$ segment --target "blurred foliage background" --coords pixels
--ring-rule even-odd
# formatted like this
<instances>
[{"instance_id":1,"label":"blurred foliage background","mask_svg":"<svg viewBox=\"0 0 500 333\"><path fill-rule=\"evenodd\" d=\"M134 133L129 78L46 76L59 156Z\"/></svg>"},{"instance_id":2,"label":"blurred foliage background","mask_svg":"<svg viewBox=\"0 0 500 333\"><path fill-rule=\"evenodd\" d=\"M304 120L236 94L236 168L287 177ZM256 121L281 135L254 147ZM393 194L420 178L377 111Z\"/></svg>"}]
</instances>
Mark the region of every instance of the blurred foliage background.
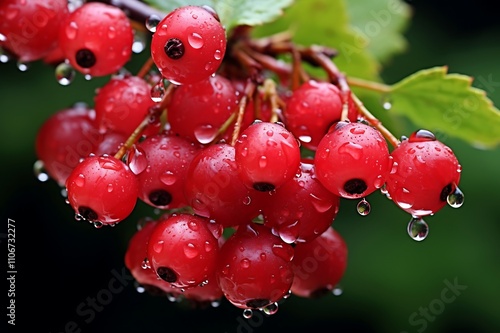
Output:
<instances>
[{"instance_id":1,"label":"blurred foliage background","mask_svg":"<svg viewBox=\"0 0 500 333\"><path fill-rule=\"evenodd\" d=\"M116 274L125 273L123 259L128 241L136 229L136 221L145 215L153 216L153 211L140 203L131 217L115 228L94 229L89 223L77 223L54 182L39 183L34 177L32 167L35 161L34 142L38 128L54 112L81 100L91 104L95 88L105 83L106 78L85 81L81 75L68 87L61 87L54 78L53 68L41 63L33 63L27 72L19 72L14 63L0 64L0 130L2 233L6 233L7 217L16 220L16 309L17 329L29 325L41 332L132 332L267 332L275 331L386 332L500 333L500 272L499 257L500 253L498 201L500 150L479 150L453 138L444 138L445 143L453 148L463 167L461 188L465 194L465 205L457 210L446 207L436 215L426 219L430 227L430 236L421 243L411 240L405 232L409 217L378 192L368 198L373 210L366 218L357 215L354 201L344 201L334 227L344 236L349 248L348 268L341 284L343 295L336 297L332 295L313 300L292 297L282 304L278 313L271 317L257 316L246 322L240 311L224 301L218 308L195 309L137 292L128 279L123 290L113 295L110 302L92 313L96 316L90 320L90 311L83 317L76 309L84 303L84 309L91 309L89 302L105 289ZM418 70L448 64L450 72L466 74L476 78L474 85L485 90L496 105L500 106L500 22L488 1L416 0L412 2L413 18L405 33L409 46L406 51L387 62L381 75L386 83L393 83ZM442 291L451 284L461 285L453 301L444 302ZM148 55L144 52L134 58L127 68L135 73ZM416 129L406 123L396 134L407 134ZM2 313L2 325L7 320ZM6 294L7 284L1 293Z\"/></svg>"}]
</instances>

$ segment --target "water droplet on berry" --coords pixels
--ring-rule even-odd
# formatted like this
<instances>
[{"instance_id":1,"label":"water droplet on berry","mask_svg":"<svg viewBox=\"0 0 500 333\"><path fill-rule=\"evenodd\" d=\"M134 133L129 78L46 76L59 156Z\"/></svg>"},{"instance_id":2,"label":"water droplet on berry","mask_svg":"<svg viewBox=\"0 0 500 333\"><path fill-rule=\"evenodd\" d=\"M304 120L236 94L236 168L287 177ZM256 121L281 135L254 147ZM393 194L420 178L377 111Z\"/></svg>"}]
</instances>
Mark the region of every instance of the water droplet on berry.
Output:
<instances>
[{"instance_id":1,"label":"water droplet on berry","mask_svg":"<svg viewBox=\"0 0 500 333\"><path fill-rule=\"evenodd\" d=\"M81 221L84 220L83 216L78 213L75 213L74 219L77 221Z\"/></svg>"},{"instance_id":2,"label":"water droplet on berry","mask_svg":"<svg viewBox=\"0 0 500 333\"><path fill-rule=\"evenodd\" d=\"M274 244L272 247L272 251L275 255L279 257L285 261L291 261L293 257L293 249L292 247L288 245L278 244Z\"/></svg>"},{"instance_id":3,"label":"water droplet on berry","mask_svg":"<svg viewBox=\"0 0 500 333\"><path fill-rule=\"evenodd\" d=\"M427 237L429 230L427 223L421 218L417 217L412 217L412 218L408 224L407 231L410 237L416 241L421 241L425 239Z\"/></svg>"},{"instance_id":4,"label":"water droplet on berry","mask_svg":"<svg viewBox=\"0 0 500 333\"><path fill-rule=\"evenodd\" d=\"M76 22L72 21L71 23L66 26L65 31L66 37L71 40L75 39L77 35L78 30L78 26Z\"/></svg>"},{"instance_id":5,"label":"water droplet on berry","mask_svg":"<svg viewBox=\"0 0 500 333\"><path fill-rule=\"evenodd\" d=\"M276 313L277 313L279 306L278 308L278 303L275 302L268 305L261 309L267 315L272 315Z\"/></svg>"},{"instance_id":6,"label":"water droplet on berry","mask_svg":"<svg viewBox=\"0 0 500 333\"><path fill-rule=\"evenodd\" d=\"M305 143L310 143L312 141L312 137L308 135L301 135L297 138L301 141Z\"/></svg>"},{"instance_id":7,"label":"water droplet on berry","mask_svg":"<svg viewBox=\"0 0 500 333\"><path fill-rule=\"evenodd\" d=\"M243 312L243 317L246 319L251 319L253 315L253 311L250 309L244 309Z\"/></svg>"},{"instance_id":8,"label":"water droplet on berry","mask_svg":"<svg viewBox=\"0 0 500 333\"><path fill-rule=\"evenodd\" d=\"M187 243L186 245L185 243L183 250L184 250L184 254L187 258L191 259L196 257L199 255L199 251L196 246L192 243Z\"/></svg>"},{"instance_id":9,"label":"water droplet on berry","mask_svg":"<svg viewBox=\"0 0 500 333\"><path fill-rule=\"evenodd\" d=\"M55 76L58 83L64 86L66 86L70 84L74 80L76 71L74 69L69 63L63 62L62 61L55 69Z\"/></svg>"},{"instance_id":10,"label":"water droplet on berry","mask_svg":"<svg viewBox=\"0 0 500 333\"><path fill-rule=\"evenodd\" d=\"M6 35L4 35L0 33L0 42L5 42L7 40L5 36Z\"/></svg>"},{"instance_id":11,"label":"water droplet on berry","mask_svg":"<svg viewBox=\"0 0 500 333\"><path fill-rule=\"evenodd\" d=\"M141 173L146 169L148 165L148 161L145 152L142 148L135 145L134 146L129 153L127 159L128 165L130 169L135 175L139 175Z\"/></svg>"},{"instance_id":12,"label":"water droplet on berry","mask_svg":"<svg viewBox=\"0 0 500 333\"><path fill-rule=\"evenodd\" d=\"M405 188L402 188L398 190L399 194L395 196L397 198L396 203L403 209L408 209L412 207L414 203L414 197L412 193L410 193L410 191Z\"/></svg>"},{"instance_id":13,"label":"water droplet on berry","mask_svg":"<svg viewBox=\"0 0 500 333\"><path fill-rule=\"evenodd\" d=\"M358 127L354 127L350 129L350 132L353 134L357 135L361 135L365 133L365 129L363 128Z\"/></svg>"},{"instance_id":14,"label":"water droplet on berry","mask_svg":"<svg viewBox=\"0 0 500 333\"><path fill-rule=\"evenodd\" d=\"M243 204L247 206L250 205L251 201L252 201L250 196L245 196L247 197L243 198Z\"/></svg>"},{"instance_id":15,"label":"water droplet on berry","mask_svg":"<svg viewBox=\"0 0 500 333\"><path fill-rule=\"evenodd\" d=\"M371 206L368 201L364 198L362 200L358 202L357 207L357 211L361 216L365 216L369 214L371 210Z\"/></svg>"},{"instance_id":16,"label":"water droplet on berry","mask_svg":"<svg viewBox=\"0 0 500 333\"><path fill-rule=\"evenodd\" d=\"M95 221L94 223L93 221L93 226L97 229L99 229L103 227L103 223L99 221Z\"/></svg>"},{"instance_id":17,"label":"water droplet on berry","mask_svg":"<svg viewBox=\"0 0 500 333\"><path fill-rule=\"evenodd\" d=\"M354 143L350 142L346 142L339 147L338 152L341 154L350 155L353 159L357 160L361 159L361 158L363 154L363 148L361 145Z\"/></svg>"},{"instance_id":18,"label":"water droplet on berry","mask_svg":"<svg viewBox=\"0 0 500 333\"><path fill-rule=\"evenodd\" d=\"M40 182L44 182L48 180L49 178L48 174L44 171L44 165L43 161L39 160L38 160L34 163L33 168L33 170L36 177Z\"/></svg>"},{"instance_id":19,"label":"water droplet on berry","mask_svg":"<svg viewBox=\"0 0 500 333\"><path fill-rule=\"evenodd\" d=\"M374 187L377 189L381 188L383 186L384 182L382 175L378 175L374 182Z\"/></svg>"},{"instance_id":20,"label":"water droplet on berry","mask_svg":"<svg viewBox=\"0 0 500 333\"><path fill-rule=\"evenodd\" d=\"M160 181L164 184L168 186L172 185L177 181L177 177L171 171L167 171L161 175L160 176Z\"/></svg>"},{"instance_id":21,"label":"water droplet on berry","mask_svg":"<svg viewBox=\"0 0 500 333\"><path fill-rule=\"evenodd\" d=\"M329 210L333 205L333 204L330 200L326 200L319 197L312 193L310 193L311 201L311 202L314 207L319 213L323 213Z\"/></svg>"},{"instance_id":22,"label":"water droplet on berry","mask_svg":"<svg viewBox=\"0 0 500 333\"><path fill-rule=\"evenodd\" d=\"M6 63L11 59L11 55L4 49L1 46L0 49L0 63Z\"/></svg>"},{"instance_id":23,"label":"water droplet on berry","mask_svg":"<svg viewBox=\"0 0 500 333\"><path fill-rule=\"evenodd\" d=\"M204 43L202 36L197 33L190 33L188 37L188 43L195 49L199 49L203 47Z\"/></svg>"},{"instance_id":24,"label":"water droplet on berry","mask_svg":"<svg viewBox=\"0 0 500 333\"><path fill-rule=\"evenodd\" d=\"M216 223L212 223L212 222L207 224L208 229L210 230L213 236L217 239L218 239L222 236L223 230L224 230L222 225Z\"/></svg>"},{"instance_id":25,"label":"water droplet on berry","mask_svg":"<svg viewBox=\"0 0 500 333\"><path fill-rule=\"evenodd\" d=\"M214 54L214 59L218 61L219 60L221 60L222 56L222 52L220 50L216 50Z\"/></svg>"},{"instance_id":26,"label":"water droplet on berry","mask_svg":"<svg viewBox=\"0 0 500 333\"><path fill-rule=\"evenodd\" d=\"M165 88L163 80L161 79L151 88L150 95L151 99L156 103L161 102L165 94Z\"/></svg>"},{"instance_id":27,"label":"water droplet on berry","mask_svg":"<svg viewBox=\"0 0 500 333\"><path fill-rule=\"evenodd\" d=\"M74 181L76 186L81 187L83 187L85 184L85 176L83 174L79 174Z\"/></svg>"},{"instance_id":28,"label":"water droplet on berry","mask_svg":"<svg viewBox=\"0 0 500 333\"><path fill-rule=\"evenodd\" d=\"M112 26L109 26L108 28L107 35L109 39L114 39L116 36L116 28Z\"/></svg>"},{"instance_id":29,"label":"water droplet on berry","mask_svg":"<svg viewBox=\"0 0 500 333\"><path fill-rule=\"evenodd\" d=\"M213 126L210 124L204 124L206 125L201 125L195 128L194 133L194 135L198 142L202 144L207 144L213 141L217 135L218 129Z\"/></svg>"},{"instance_id":30,"label":"water droplet on berry","mask_svg":"<svg viewBox=\"0 0 500 333\"><path fill-rule=\"evenodd\" d=\"M162 240L160 240L154 244L153 245L153 250L157 253L161 253L162 249L163 251L164 241Z\"/></svg>"},{"instance_id":31,"label":"water droplet on berry","mask_svg":"<svg viewBox=\"0 0 500 333\"><path fill-rule=\"evenodd\" d=\"M24 62L20 60L17 63L17 68L22 72L28 71L29 67L28 63Z\"/></svg>"},{"instance_id":32,"label":"water droplet on berry","mask_svg":"<svg viewBox=\"0 0 500 333\"><path fill-rule=\"evenodd\" d=\"M107 189L108 193L109 193L113 192L114 188L113 189L113 184L108 184Z\"/></svg>"},{"instance_id":33,"label":"water droplet on berry","mask_svg":"<svg viewBox=\"0 0 500 333\"><path fill-rule=\"evenodd\" d=\"M154 15L151 15L146 19L145 24L146 27L150 32L155 33L156 31L156 29L161 20L161 19L158 15L152 14Z\"/></svg>"},{"instance_id":34,"label":"water droplet on berry","mask_svg":"<svg viewBox=\"0 0 500 333\"><path fill-rule=\"evenodd\" d=\"M192 231L197 231L199 230L199 226L197 222L197 221L192 220L194 221L189 221L188 224L189 229L194 230Z\"/></svg>"},{"instance_id":35,"label":"water droplet on berry","mask_svg":"<svg viewBox=\"0 0 500 333\"><path fill-rule=\"evenodd\" d=\"M397 172L398 166L398 162L393 162L392 167L390 173L391 174L395 174Z\"/></svg>"},{"instance_id":36,"label":"water droplet on berry","mask_svg":"<svg viewBox=\"0 0 500 333\"><path fill-rule=\"evenodd\" d=\"M299 228L299 222L298 220L294 222L294 223L286 225L281 226L278 230L278 234L279 236L285 243L290 244L294 243L298 238Z\"/></svg>"},{"instance_id":37,"label":"water droplet on berry","mask_svg":"<svg viewBox=\"0 0 500 333\"><path fill-rule=\"evenodd\" d=\"M259 167L261 168L265 168L267 165L267 157L265 156L261 156L259 159Z\"/></svg>"},{"instance_id":38,"label":"water droplet on berry","mask_svg":"<svg viewBox=\"0 0 500 333\"><path fill-rule=\"evenodd\" d=\"M250 266L250 260L246 258L242 259L240 262L240 266L243 268L249 268Z\"/></svg>"},{"instance_id":39,"label":"water droplet on berry","mask_svg":"<svg viewBox=\"0 0 500 333\"><path fill-rule=\"evenodd\" d=\"M462 191L457 187L456 187L455 191L448 195L447 198L447 204L453 208L459 208L463 205L464 201L464 195Z\"/></svg>"},{"instance_id":40,"label":"water droplet on berry","mask_svg":"<svg viewBox=\"0 0 500 333\"><path fill-rule=\"evenodd\" d=\"M209 252L213 250L213 246L209 241L205 241L204 246L205 252Z\"/></svg>"},{"instance_id":41,"label":"water droplet on berry","mask_svg":"<svg viewBox=\"0 0 500 333\"><path fill-rule=\"evenodd\" d=\"M424 129L419 129L421 130L416 131L410 135L409 140L409 142L421 142L432 141L436 141L436 137L433 133L429 131Z\"/></svg>"}]
</instances>

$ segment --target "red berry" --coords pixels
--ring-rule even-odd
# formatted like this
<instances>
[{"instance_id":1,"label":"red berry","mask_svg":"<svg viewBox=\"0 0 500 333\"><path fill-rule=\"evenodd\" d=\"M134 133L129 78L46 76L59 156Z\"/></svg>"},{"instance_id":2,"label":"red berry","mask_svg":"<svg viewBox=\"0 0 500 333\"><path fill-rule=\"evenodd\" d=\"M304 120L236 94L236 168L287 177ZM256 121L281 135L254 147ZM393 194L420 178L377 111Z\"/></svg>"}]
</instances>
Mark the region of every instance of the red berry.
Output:
<instances>
[{"instance_id":1,"label":"red berry","mask_svg":"<svg viewBox=\"0 0 500 333\"><path fill-rule=\"evenodd\" d=\"M340 198L326 189L316 178L313 164L301 163L300 173L295 175L293 179L287 182L275 191L264 204L263 211L265 225L271 228L280 236L282 240L288 243L301 242L308 242L317 237L330 227L339 210Z\"/></svg>"},{"instance_id":2,"label":"red berry","mask_svg":"<svg viewBox=\"0 0 500 333\"><path fill-rule=\"evenodd\" d=\"M57 48L59 32L61 25L68 13L66 0L56 0L52 1L40 0L2 0L0 3L0 35L3 36L0 40L0 46L5 47L15 54L22 62L34 61L44 57Z\"/></svg>"},{"instance_id":3,"label":"red berry","mask_svg":"<svg viewBox=\"0 0 500 333\"><path fill-rule=\"evenodd\" d=\"M318 180L331 192L342 197L351 199L364 197L382 187L384 183L392 165L387 143L381 134L373 127L360 123L339 122L319 143L314 160Z\"/></svg>"},{"instance_id":4,"label":"red berry","mask_svg":"<svg viewBox=\"0 0 500 333\"><path fill-rule=\"evenodd\" d=\"M93 113L85 104L76 104L74 107L61 110L54 114L45 121L39 129L36 138L36 152L38 159L42 161L45 169L49 176L53 178L59 185L64 186L66 180L73 169L79 162L80 159L88 156L93 153L103 138L95 126Z\"/></svg>"},{"instance_id":5,"label":"red berry","mask_svg":"<svg viewBox=\"0 0 500 333\"><path fill-rule=\"evenodd\" d=\"M138 183L136 177L122 161L110 156L92 156L86 158L75 167L69 176L66 182L69 203L77 214L88 221L103 224L114 224L120 222L130 215L136 204L138 193Z\"/></svg>"},{"instance_id":6,"label":"red berry","mask_svg":"<svg viewBox=\"0 0 500 333\"><path fill-rule=\"evenodd\" d=\"M184 6L176 9L163 18L157 26L151 42L151 55L159 70L165 78L176 84L190 84L207 78L216 72L222 61L226 48L226 38L224 29L213 13L199 6Z\"/></svg>"},{"instance_id":7,"label":"red berry","mask_svg":"<svg viewBox=\"0 0 500 333\"><path fill-rule=\"evenodd\" d=\"M206 219L198 216L186 214L178 214L159 221L149 240L148 247L148 258L151 266L160 278L173 286L181 288L205 284L209 277L213 276L219 251L218 239L222 233L222 226L210 222Z\"/></svg>"},{"instance_id":8,"label":"red berry","mask_svg":"<svg viewBox=\"0 0 500 333\"><path fill-rule=\"evenodd\" d=\"M115 76L99 89L94 99L96 116L96 121L101 131L111 130L123 133L128 136L133 132L136 128L145 118L152 107L157 104L150 99L150 86L144 79L134 76Z\"/></svg>"},{"instance_id":9,"label":"red berry","mask_svg":"<svg viewBox=\"0 0 500 333\"><path fill-rule=\"evenodd\" d=\"M83 5L70 14L62 24L59 36L59 44L70 64L80 72L93 76L103 76L116 73L131 58L133 39L133 31L130 23L124 12L117 7L101 3L91 2Z\"/></svg>"},{"instance_id":10,"label":"red berry","mask_svg":"<svg viewBox=\"0 0 500 333\"><path fill-rule=\"evenodd\" d=\"M172 131L193 141L197 141L203 144L207 144L216 138L220 128L237 108L237 96L232 84L229 80L219 75L215 75L192 84L179 86L174 92L171 101L168 106L168 118Z\"/></svg>"},{"instance_id":11,"label":"red berry","mask_svg":"<svg viewBox=\"0 0 500 333\"><path fill-rule=\"evenodd\" d=\"M312 150L316 150L317 146L332 124L340 121L343 108L340 90L334 85L328 82L322 82L310 80L294 91L292 95L287 102L285 117L285 122L288 129L301 141L303 146ZM348 116L351 121L356 121L357 116L355 108L350 107Z\"/></svg>"},{"instance_id":12,"label":"red berry","mask_svg":"<svg viewBox=\"0 0 500 333\"><path fill-rule=\"evenodd\" d=\"M242 132L235 145L235 159L238 166L241 179L246 186L264 192L274 190L292 178L298 172L300 163L300 149L296 138L283 126L277 123L261 122L256 122Z\"/></svg>"},{"instance_id":13,"label":"red berry","mask_svg":"<svg viewBox=\"0 0 500 333\"><path fill-rule=\"evenodd\" d=\"M152 233L157 224L157 221L151 221L146 223L145 223L141 229L134 233L128 244L124 259L126 266L138 284L151 294L159 294L176 292L176 290L163 280L159 280L154 270L150 267L146 267L144 264L147 257L147 244Z\"/></svg>"},{"instance_id":14,"label":"red berry","mask_svg":"<svg viewBox=\"0 0 500 333\"><path fill-rule=\"evenodd\" d=\"M316 297L321 296L330 291L337 285L343 276L347 265L347 247L345 242L339 233L332 228L329 228L318 237L309 242L297 244L292 264L294 275L293 283L291 288L292 294L302 297Z\"/></svg>"},{"instance_id":15,"label":"red berry","mask_svg":"<svg viewBox=\"0 0 500 333\"><path fill-rule=\"evenodd\" d=\"M225 296L231 303L240 308L263 308L280 300L289 293L293 277L291 262L294 252L292 246L284 242L278 237L272 234L271 229L254 223L238 226L240 227L226 241L221 248L217 265L216 275L220 286Z\"/></svg>"},{"instance_id":16,"label":"red berry","mask_svg":"<svg viewBox=\"0 0 500 333\"><path fill-rule=\"evenodd\" d=\"M129 165L133 172L136 173L139 183L139 198L151 206L164 209L171 209L183 207L187 204L184 194L184 184L186 180L187 172L189 166L192 160L200 148L199 146L184 138L163 133L153 136L148 137L136 146L136 150L129 154Z\"/></svg>"},{"instance_id":17,"label":"red berry","mask_svg":"<svg viewBox=\"0 0 500 333\"><path fill-rule=\"evenodd\" d=\"M455 192L460 181L461 167L456 157L451 149L436 139L431 132L421 130L414 133L408 140L404 140L391 154L394 161L393 167L387 179L387 191L394 202L401 208L414 216L423 216L435 213L446 205L449 196Z\"/></svg>"},{"instance_id":18,"label":"red berry","mask_svg":"<svg viewBox=\"0 0 500 333\"><path fill-rule=\"evenodd\" d=\"M224 143L220 143L206 147L195 156L188 170L184 188L186 197L188 204L192 207L196 214L213 219L218 223L225 227L233 227L252 219L259 214L259 206L255 196L255 190L247 188L240 180L234 156L234 147Z\"/></svg>"}]
</instances>

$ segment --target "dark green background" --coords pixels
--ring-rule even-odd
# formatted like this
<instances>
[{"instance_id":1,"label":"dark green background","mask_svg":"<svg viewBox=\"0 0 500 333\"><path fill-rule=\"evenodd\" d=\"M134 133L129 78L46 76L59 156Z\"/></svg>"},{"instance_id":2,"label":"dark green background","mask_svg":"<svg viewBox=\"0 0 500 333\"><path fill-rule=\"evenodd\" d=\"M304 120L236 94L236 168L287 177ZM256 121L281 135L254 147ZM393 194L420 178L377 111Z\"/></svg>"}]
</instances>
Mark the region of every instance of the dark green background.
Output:
<instances>
[{"instance_id":1,"label":"dark green background","mask_svg":"<svg viewBox=\"0 0 500 333\"><path fill-rule=\"evenodd\" d=\"M16 283L17 329L31 325L38 332L63 332L68 321L75 321L83 332L273 332L279 331L376 332L475 332L500 332L500 295L499 194L500 182L498 176L500 161L499 149L484 151L473 148L462 142L448 138L444 142L453 148L463 167L461 186L466 198L464 206L457 210L447 207L428 220L431 235L422 243L413 242L406 234L407 215L377 192L368 198L374 210L365 218L356 214L354 201L344 201L334 226L344 236L349 248L348 268L341 284L344 292L340 297L329 296L313 300L292 297L282 304L276 316L244 321L240 311L226 302L216 309L192 310L166 300L137 293L131 283L119 293L88 323L76 311L79 304L107 289L114 272L121 272L124 267L123 256L138 219L153 212L141 203L131 217L115 228L95 229L87 223L77 223L54 182L40 183L33 177L34 143L37 130L49 115L80 100L92 103L94 90L107 79L84 80L80 75L70 87L60 87L54 79L53 68L35 62L27 72L21 73L10 63L0 65L0 130L2 233L6 232L6 217L16 220L17 279ZM486 1L444 1L414 1L414 18L406 34L410 47L405 54L395 57L382 74L387 83L392 83L420 69L448 64L450 71L474 76L476 87L485 89L496 105L500 105L500 23ZM414 324L408 320L413 313L430 306L438 306L442 291L447 287L446 281L467 287L431 319L416 315ZM127 67L134 73L147 55L143 53ZM491 80L497 84L485 86L480 78ZM6 301L6 283L0 293ZM0 266L6 272L6 255ZM7 319L3 312L0 317L3 325ZM3 300L0 307L6 312Z\"/></svg>"}]
</instances>

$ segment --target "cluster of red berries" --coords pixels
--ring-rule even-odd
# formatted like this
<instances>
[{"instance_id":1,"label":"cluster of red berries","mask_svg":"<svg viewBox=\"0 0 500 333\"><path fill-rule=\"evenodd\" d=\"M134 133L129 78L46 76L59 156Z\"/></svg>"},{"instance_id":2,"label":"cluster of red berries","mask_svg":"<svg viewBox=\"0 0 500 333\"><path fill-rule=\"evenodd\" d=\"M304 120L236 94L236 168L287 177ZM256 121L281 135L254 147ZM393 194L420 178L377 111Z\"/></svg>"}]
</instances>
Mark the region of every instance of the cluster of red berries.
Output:
<instances>
[{"instance_id":1,"label":"cluster of red berries","mask_svg":"<svg viewBox=\"0 0 500 333\"><path fill-rule=\"evenodd\" d=\"M139 284L151 291L201 302L215 302L224 297L236 306L246 310L259 309L269 314L276 312L278 302L292 294L312 298L334 289L346 269L347 251L343 238L331 227L342 199L357 199L359 214L368 215L370 207L365 198L379 189L413 217L407 231L416 240L424 239L429 229L421 217L433 214L447 204L458 208L464 199L458 187L461 167L453 152L428 131L419 130L396 144L391 152L377 121L371 121L340 75L329 81L308 79L291 90L286 79L277 84L256 63L248 58L255 50L246 53L226 52L226 46L237 47L239 41L227 42L225 30L212 8L193 6L180 7L148 27L152 33L151 59L158 70L137 75L118 73L130 58L134 32L128 18L121 9L101 3L88 3L69 11L66 0L5 0L0 8L0 44L23 61L42 59L52 52L60 52L66 63L86 75L98 76L114 74L96 93L93 108L80 104L56 113L43 124L37 136L36 153L47 174L67 191L67 200L79 219L87 220L97 227L112 226L128 218L139 200L165 213L159 218L148 222L131 238L125 257L126 264ZM20 39L29 25L21 25L19 16L38 26L32 32L37 38ZM320 50L316 59L322 60L328 52ZM237 60L246 65L238 68Z\"/></svg>"}]
</instances>

